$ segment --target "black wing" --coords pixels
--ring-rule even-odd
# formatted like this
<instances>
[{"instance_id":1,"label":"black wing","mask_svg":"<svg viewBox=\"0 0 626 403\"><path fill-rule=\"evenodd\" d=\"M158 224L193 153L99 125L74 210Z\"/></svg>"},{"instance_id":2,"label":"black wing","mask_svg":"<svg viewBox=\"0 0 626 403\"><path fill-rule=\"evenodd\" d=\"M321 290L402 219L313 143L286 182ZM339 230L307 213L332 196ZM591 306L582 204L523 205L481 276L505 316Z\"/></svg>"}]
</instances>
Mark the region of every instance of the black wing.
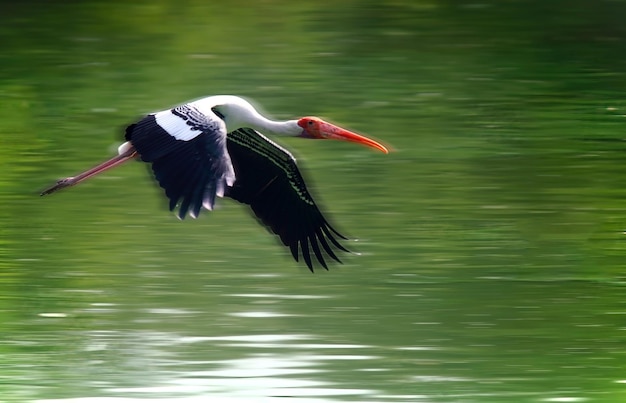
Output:
<instances>
[{"instance_id":1,"label":"black wing","mask_svg":"<svg viewBox=\"0 0 626 403\"><path fill-rule=\"evenodd\" d=\"M188 212L194 218L198 216L203 206L209 210L213 208L216 196L223 196L226 188L234 182L234 171L226 149L225 129L194 108L184 104L174 109L149 115L126 129L126 139L132 143L143 161L152 163L152 169L157 180L169 199L170 211L179 206L177 216L183 220Z\"/></svg>"},{"instance_id":2,"label":"black wing","mask_svg":"<svg viewBox=\"0 0 626 403\"><path fill-rule=\"evenodd\" d=\"M348 252L334 237L346 239L327 222L309 193L295 160L290 153L253 129L244 128L229 133L227 137L227 147L236 175L236 181L232 187L227 188L225 195L245 204L249 204L260 221L280 237L283 244L289 247L295 260L298 261L300 253L309 268L313 272L311 250L321 265L327 269L324 254L339 262L333 247Z\"/></svg>"}]
</instances>

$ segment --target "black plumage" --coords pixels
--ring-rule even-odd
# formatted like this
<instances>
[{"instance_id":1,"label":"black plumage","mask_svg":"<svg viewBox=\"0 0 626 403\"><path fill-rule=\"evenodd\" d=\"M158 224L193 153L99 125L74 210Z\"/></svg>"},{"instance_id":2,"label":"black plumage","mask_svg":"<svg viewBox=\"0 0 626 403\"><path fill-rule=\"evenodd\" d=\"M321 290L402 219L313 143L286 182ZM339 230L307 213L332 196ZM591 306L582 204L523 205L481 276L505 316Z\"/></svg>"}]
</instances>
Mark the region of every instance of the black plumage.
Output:
<instances>
[{"instance_id":1,"label":"black plumage","mask_svg":"<svg viewBox=\"0 0 626 403\"><path fill-rule=\"evenodd\" d=\"M283 244L289 247L295 260L298 261L300 253L309 269L313 270L310 248L320 264L327 269L327 265L324 258L325 254L335 260L341 262L332 248L348 251L337 241L336 237L346 239L331 226L324 217L308 191L303 178L291 154L255 130L244 128L228 133L227 146L236 174L236 180L233 186L227 189L226 195L242 203L248 204L261 222L279 236Z\"/></svg>"},{"instance_id":2,"label":"black plumage","mask_svg":"<svg viewBox=\"0 0 626 403\"><path fill-rule=\"evenodd\" d=\"M202 119L202 115L193 114L193 119L186 119L174 109L171 114L183 118L191 130L199 133L184 140L178 139L157 123L156 115L149 115L126 129L126 139L132 143L143 161L151 163L155 178L164 190L170 202L170 210L178 209L177 215L182 219L188 214L197 218L203 205L209 209L213 207L216 195L229 197L239 202L248 204L261 222L280 238L281 242L288 247L297 262L301 256L308 268L313 271L313 255L322 267L328 268L325 257L341 262L335 250L347 251L336 238L346 239L329 224L310 195L295 160L291 154L255 130L243 127L228 134L224 145L224 136L217 131L213 124L209 127ZM234 168L234 182L229 178Z\"/></svg>"},{"instance_id":3,"label":"black plumage","mask_svg":"<svg viewBox=\"0 0 626 403\"><path fill-rule=\"evenodd\" d=\"M128 127L125 135L126 139L132 143L141 157L142 161L152 163L152 169L156 179L165 192L170 201L170 210L174 210L178 206L178 217L184 219L188 212L193 217L197 217L203 205L209 209L213 208L216 195L223 195L225 189L229 182L226 178L232 170L231 162L226 151L224 136L214 135L214 127L201 132L190 140L180 140L175 138L158 124L154 115L149 115L138 122Z\"/></svg>"}]
</instances>

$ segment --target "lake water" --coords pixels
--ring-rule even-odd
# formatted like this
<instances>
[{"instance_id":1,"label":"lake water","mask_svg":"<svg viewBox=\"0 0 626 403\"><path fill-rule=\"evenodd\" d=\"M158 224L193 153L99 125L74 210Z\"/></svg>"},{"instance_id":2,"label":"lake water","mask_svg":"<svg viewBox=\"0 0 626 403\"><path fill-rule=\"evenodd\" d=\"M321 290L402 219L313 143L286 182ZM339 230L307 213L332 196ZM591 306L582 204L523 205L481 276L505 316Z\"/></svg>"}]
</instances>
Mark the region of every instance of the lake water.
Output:
<instances>
[{"instance_id":1,"label":"lake water","mask_svg":"<svg viewBox=\"0 0 626 403\"><path fill-rule=\"evenodd\" d=\"M176 2L154 0L58 3L20 2L2 6L0 30L0 163L0 401L53 403L214 402L605 402L626 402L626 138L626 38L624 1L491 1L479 3L447 1L350 1ZM123 128L143 114L196 98L220 93L248 96L278 120L316 114L382 141L394 149L388 156L347 143L278 139L297 156L317 200L337 228L354 239L346 245L356 253L342 256L345 264L310 273L252 218L246 207L223 199L215 211L181 222L171 213L143 163L130 163L75 188L41 199L37 193L55 180L87 168L115 153Z\"/></svg>"}]
</instances>

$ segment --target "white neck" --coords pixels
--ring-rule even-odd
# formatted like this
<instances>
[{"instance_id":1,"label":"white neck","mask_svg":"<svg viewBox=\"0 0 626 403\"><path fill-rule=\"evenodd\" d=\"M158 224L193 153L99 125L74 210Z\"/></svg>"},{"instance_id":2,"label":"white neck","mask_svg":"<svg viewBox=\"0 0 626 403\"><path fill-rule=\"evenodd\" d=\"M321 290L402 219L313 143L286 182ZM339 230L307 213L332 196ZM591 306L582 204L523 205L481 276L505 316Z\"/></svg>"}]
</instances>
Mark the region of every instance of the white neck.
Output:
<instances>
[{"instance_id":1,"label":"white neck","mask_svg":"<svg viewBox=\"0 0 626 403\"><path fill-rule=\"evenodd\" d=\"M269 120L258 113L258 118L248 121L247 126L266 134L270 134L288 136L297 136L303 131L298 125L296 120L280 121ZM245 127L246 125L240 126Z\"/></svg>"},{"instance_id":2,"label":"white neck","mask_svg":"<svg viewBox=\"0 0 626 403\"><path fill-rule=\"evenodd\" d=\"M195 105L202 109L209 109L216 108L223 117L228 132L245 127L249 127L265 134L270 134L288 136L297 136L303 131L298 125L296 120L280 121L271 120L261 115L247 100L234 96L223 95L204 98L194 102Z\"/></svg>"}]
</instances>

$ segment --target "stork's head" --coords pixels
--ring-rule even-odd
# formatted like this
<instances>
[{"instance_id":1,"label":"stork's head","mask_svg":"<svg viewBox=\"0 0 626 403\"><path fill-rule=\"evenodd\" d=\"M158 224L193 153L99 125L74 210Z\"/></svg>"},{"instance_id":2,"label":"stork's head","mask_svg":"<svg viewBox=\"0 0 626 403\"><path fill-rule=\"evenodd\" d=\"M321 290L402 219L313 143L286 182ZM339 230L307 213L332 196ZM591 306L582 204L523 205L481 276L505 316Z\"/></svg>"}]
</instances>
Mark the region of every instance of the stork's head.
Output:
<instances>
[{"instance_id":1,"label":"stork's head","mask_svg":"<svg viewBox=\"0 0 626 403\"><path fill-rule=\"evenodd\" d=\"M381 144L371 139L326 122L319 118L315 117L305 117L298 120L297 123L303 130L299 137L315 139L332 139L359 143L386 153L388 153L388 149Z\"/></svg>"}]
</instances>

